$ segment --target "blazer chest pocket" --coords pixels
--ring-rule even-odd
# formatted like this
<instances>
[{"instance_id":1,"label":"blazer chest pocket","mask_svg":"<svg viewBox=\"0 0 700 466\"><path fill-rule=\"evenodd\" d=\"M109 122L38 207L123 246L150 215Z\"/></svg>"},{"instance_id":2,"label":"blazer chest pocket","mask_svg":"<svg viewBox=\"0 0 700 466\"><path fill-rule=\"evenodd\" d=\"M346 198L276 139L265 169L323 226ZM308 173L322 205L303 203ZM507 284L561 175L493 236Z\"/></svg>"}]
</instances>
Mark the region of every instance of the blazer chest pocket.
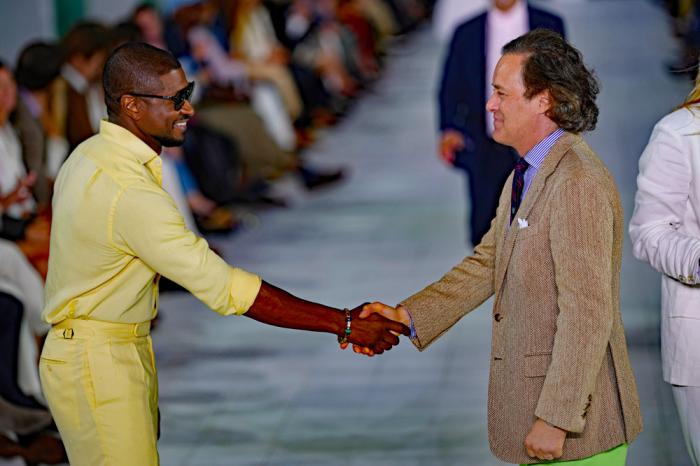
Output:
<instances>
[{"instance_id":1,"label":"blazer chest pocket","mask_svg":"<svg viewBox=\"0 0 700 466\"><path fill-rule=\"evenodd\" d=\"M521 227L518 223L518 219L515 218L511 227L512 228L518 229L517 234L516 241L521 241L533 237L537 236L541 231L540 224L532 224L525 227Z\"/></svg>"},{"instance_id":2,"label":"blazer chest pocket","mask_svg":"<svg viewBox=\"0 0 700 466\"><path fill-rule=\"evenodd\" d=\"M531 378L547 376L546 375L551 363L551 353L542 353L538 354L532 354L524 356L524 367L525 377Z\"/></svg>"}]
</instances>

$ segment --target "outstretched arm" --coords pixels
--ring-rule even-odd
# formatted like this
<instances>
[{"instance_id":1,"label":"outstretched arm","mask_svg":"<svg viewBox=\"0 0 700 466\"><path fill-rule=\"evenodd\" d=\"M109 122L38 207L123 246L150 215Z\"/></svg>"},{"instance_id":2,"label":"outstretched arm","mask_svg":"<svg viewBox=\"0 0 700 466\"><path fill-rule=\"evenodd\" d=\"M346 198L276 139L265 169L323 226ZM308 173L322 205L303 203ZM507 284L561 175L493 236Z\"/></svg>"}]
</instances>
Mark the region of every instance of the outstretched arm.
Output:
<instances>
[{"instance_id":1,"label":"outstretched arm","mask_svg":"<svg viewBox=\"0 0 700 466\"><path fill-rule=\"evenodd\" d=\"M285 291L267 283L263 282L259 292L253 304L245 315L266 324L282 327L329 333L341 336L345 334L346 324L346 317L345 313L337 309L308 301L298 298ZM410 335L410 329L399 322L395 322L377 314L361 319L358 314L362 311L361 306L351 311L351 331L347 338L350 343L370 348L375 353L380 354L400 342L396 334Z\"/></svg>"}]
</instances>

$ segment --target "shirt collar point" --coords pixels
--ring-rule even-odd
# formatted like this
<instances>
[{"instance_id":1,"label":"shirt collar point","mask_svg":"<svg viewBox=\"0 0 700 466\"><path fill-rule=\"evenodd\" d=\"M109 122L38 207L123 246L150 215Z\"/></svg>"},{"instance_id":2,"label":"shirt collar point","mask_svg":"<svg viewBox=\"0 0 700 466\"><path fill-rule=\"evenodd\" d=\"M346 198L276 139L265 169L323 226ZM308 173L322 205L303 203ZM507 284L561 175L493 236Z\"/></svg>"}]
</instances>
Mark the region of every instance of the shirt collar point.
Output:
<instances>
[{"instance_id":1,"label":"shirt collar point","mask_svg":"<svg viewBox=\"0 0 700 466\"><path fill-rule=\"evenodd\" d=\"M100 127L99 134L114 143L127 148L128 152L133 155L138 162L144 165L148 163L159 155L143 141L130 131L122 126L105 119L100 120Z\"/></svg>"}]
</instances>

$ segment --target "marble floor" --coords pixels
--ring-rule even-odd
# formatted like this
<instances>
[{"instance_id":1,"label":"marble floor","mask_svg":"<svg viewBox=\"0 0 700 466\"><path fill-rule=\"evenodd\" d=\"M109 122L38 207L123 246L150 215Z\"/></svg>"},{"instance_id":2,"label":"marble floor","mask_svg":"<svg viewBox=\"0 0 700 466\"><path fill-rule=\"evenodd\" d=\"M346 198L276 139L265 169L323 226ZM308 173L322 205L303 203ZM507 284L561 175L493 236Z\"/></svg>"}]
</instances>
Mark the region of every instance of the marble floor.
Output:
<instances>
[{"instance_id":1,"label":"marble floor","mask_svg":"<svg viewBox=\"0 0 700 466\"><path fill-rule=\"evenodd\" d=\"M330 465L359 465L494 466L503 464L490 454L486 434L486 390L490 333L489 302L464 319L430 349L420 354L406 341L384 356L368 359L338 349L333 336L266 327L243 317L221 318L188 295L175 293L162 296L162 323L154 334L159 369L163 435L160 444L162 463L167 466ZM310 194L302 191L293 180L284 180L278 188L294 201L291 208L246 214L246 231L230 237L211 237L230 263L260 274L268 281L302 297L340 307L353 307L366 300L398 301L438 277L466 254L464 226L464 181L460 174L444 166L435 155L435 90L443 48L427 27L392 50L384 77L341 125L325 134L307 156L318 166L347 166L351 173L348 181L336 188ZM690 83L668 77L661 68L674 49L663 11L653 2L641 0L552 0L545 4L565 16L570 36L602 81L600 128L586 137L613 171L621 191L627 220L632 212L637 162L655 121L683 99ZM633 365L638 379L646 429L630 449L628 464L635 466L688 466L668 386L661 382L658 334L659 280L655 272L633 258L627 244L623 269L623 311Z\"/></svg>"}]
</instances>

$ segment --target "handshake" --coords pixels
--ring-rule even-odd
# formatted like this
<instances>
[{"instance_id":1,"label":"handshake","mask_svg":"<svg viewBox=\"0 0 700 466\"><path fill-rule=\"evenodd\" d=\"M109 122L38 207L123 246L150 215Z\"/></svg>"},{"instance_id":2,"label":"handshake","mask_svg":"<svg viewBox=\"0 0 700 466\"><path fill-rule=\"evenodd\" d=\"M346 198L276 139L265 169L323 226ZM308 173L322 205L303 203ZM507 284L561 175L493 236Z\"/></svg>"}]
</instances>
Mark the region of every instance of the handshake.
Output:
<instances>
[{"instance_id":1,"label":"handshake","mask_svg":"<svg viewBox=\"0 0 700 466\"><path fill-rule=\"evenodd\" d=\"M374 302L357 307L347 313L345 335L339 337L340 348L344 350L352 343L354 352L371 357L389 350L394 346L399 344L398 336L402 334L407 336L411 336L411 318L407 310L400 306L394 308L380 302Z\"/></svg>"}]
</instances>

